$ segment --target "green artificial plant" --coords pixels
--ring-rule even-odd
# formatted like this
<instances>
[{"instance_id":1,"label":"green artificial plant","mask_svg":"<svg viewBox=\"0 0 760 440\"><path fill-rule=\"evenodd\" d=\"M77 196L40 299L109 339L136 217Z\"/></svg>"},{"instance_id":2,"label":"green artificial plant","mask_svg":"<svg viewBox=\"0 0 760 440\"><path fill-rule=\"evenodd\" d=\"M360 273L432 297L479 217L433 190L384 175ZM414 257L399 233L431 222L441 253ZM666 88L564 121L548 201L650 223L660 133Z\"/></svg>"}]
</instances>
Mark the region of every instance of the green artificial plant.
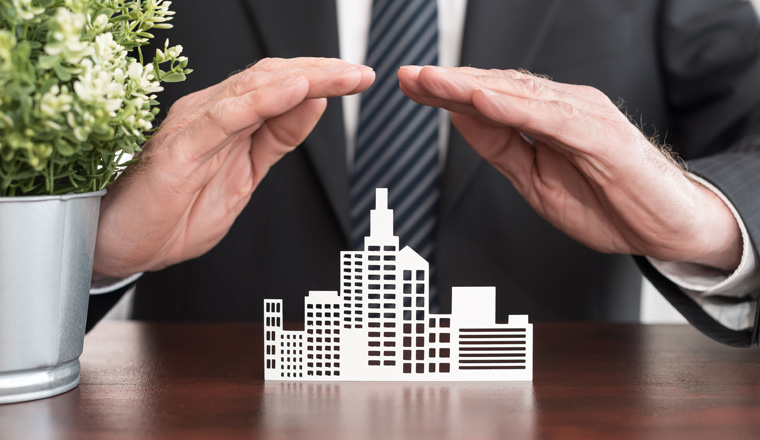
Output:
<instances>
[{"instance_id":1,"label":"green artificial plant","mask_svg":"<svg viewBox=\"0 0 760 440\"><path fill-rule=\"evenodd\" d=\"M88 192L102 189L130 162L129 157L140 149L154 129L153 123L158 110L155 93L162 90L160 83L182 81L190 71L180 46L169 47L168 39L149 61L141 50L153 37L150 30L169 28L173 12L169 10L171 2L160 0L0 0L0 196L38 195Z\"/></svg>"}]
</instances>

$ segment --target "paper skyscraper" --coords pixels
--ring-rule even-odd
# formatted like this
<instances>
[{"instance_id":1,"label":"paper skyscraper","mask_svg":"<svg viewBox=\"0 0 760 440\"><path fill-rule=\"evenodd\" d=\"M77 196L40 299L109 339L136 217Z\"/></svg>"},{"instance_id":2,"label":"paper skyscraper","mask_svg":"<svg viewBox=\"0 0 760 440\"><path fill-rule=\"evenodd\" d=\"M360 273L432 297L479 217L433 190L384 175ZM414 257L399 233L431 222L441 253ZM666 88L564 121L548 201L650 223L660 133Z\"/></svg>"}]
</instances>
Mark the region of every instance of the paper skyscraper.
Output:
<instances>
[{"instance_id":1,"label":"paper skyscraper","mask_svg":"<svg viewBox=\"0 0 760 440\"><path fill-rule=\"evenodd\" d=\"M452 314L429 314L429 263L408 246L399 251L399 239L393 234L393 211L387 208L387 189L376 189L376 208L371 211L371 234L365 238L364 251L341 251L340 265L341 291L311 291L305 298L305 330L283 330L283 300L266 299L264 322L265 362L265 380L305 381L532 381L533 353L533 330L527 315L510 315L507 323L495 323L495 287L454 287L452 291Z\"/></svg>"}]
</instances>

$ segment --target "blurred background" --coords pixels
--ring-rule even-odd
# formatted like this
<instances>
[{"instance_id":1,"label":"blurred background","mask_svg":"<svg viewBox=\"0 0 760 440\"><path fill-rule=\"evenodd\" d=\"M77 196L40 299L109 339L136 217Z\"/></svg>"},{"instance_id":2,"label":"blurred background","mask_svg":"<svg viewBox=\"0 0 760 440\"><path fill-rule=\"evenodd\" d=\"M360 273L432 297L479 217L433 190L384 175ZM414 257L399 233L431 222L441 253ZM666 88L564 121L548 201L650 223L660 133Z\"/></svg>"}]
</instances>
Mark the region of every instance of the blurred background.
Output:
<instances>
[{"instance_id":1,"label":"blurred background","mask_svg":"<svg viewBox=\"0 0 760 440\"><path fill-rule=\"evenodd\" d=\"M641 304L640 321L644 323L686 323L686 321L660 294L647 280L644 280L641 298ZM131 301L132 295L126 294L122 299L106 317L106 319L128 319L131 315ZM760 9L760 0L748 0L753 3L756 9Z\"/></svg>"}]
</instances>

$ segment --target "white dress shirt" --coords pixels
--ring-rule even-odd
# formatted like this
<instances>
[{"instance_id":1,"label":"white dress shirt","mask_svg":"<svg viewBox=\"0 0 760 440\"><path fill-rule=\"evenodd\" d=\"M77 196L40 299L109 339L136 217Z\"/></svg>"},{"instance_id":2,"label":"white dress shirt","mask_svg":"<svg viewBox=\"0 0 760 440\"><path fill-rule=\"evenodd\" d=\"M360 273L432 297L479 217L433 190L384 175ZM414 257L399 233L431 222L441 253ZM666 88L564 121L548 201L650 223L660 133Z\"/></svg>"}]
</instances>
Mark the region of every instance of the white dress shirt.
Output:
<instances>
[{"instance_id":1,"label":"white dress shirt","mask_svg":"<svg viewBox=\"0 0 760 440\"><path fill-rule=\"evenodd\" d=\"M649 258L650 262L664 275L676 284L711 316L726 327L736 330L751 329L754 321L757 298L736 302L747 291L760 285L760 270L757 263L757 250L753 247L745 226L736 210L721 192L704 180L692 175L693 179L716 193L729 207L739 223L743 239L743 252L740 265L734 272L728 274L695 264L679 262L662 262ZM371 16L372 0L337 0L337 6L340 55L343 60L357 64L363 64L366 57ZM438 0L439 66L455 66L459 63L467 0ZM347 150L347 162L349 171L353 168L354 143L359 117L360 95L343 96L344 120ZM444 162L447 148L450 125L448 111L441 110L441 122L439 131L441 166Z\"/></svg>"}]
</instances>

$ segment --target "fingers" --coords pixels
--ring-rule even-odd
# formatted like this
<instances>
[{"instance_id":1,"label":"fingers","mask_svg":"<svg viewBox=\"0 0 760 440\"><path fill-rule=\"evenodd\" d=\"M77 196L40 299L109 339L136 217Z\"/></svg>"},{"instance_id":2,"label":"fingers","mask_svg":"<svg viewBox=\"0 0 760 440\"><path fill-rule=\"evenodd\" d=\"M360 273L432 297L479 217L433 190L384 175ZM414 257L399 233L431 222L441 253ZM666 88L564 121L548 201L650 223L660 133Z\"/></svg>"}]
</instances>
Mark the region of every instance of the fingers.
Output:
<instances>
[{"instance_id":1,"label":"fingers","mask_svg":"<svg viewBox=\"0 0 760 440\"><path fill-rule=\"evenodd\" d=\"M565 148L574 153L598 153L621 137L630 138L632 125L605 95L593 88L557 83L547 79L516 71L483 70L470 68L453 68L409 66L399 69L399 77L402 89L415 101L425 104L445 108L458 113L481 116L498 125L516 128L520 131L547 142L554 147Z\"/></svg>"},{"instance_id":2,"label":"fingers","mask_svg":"<svg viewBox=\"0 0 760 440\"><path fill-rule=\"evenodd\" d=\"M525 192L535 160L535 151L532 145L528 142L515 130L506 127L496 126L477 117L455 113L451 115L452 123L468 143L477 153L505 175L521 193Z\"/></svg>"},{"instance_id":3,"label":"fingers","mask_svg":"<svg viewBox=\"0 0 760 440\"><path fill-rule=\"evenodd\" d=\"M487 90L524 98L547 100L575 100L581 105L587 105L591 108L614 108L607 97L598 90L591 87L559 83L546 78L528 73L512 70L486 70L467 67L404 66L399 71L400 82L410 91L422 97L437 97L464 104L469 103L473 92L477 90Z\"/></svg>"},{"instance_id":4,"label":"fingers","mask_svg":"<svg viewBox=\"0 0 760 440\"><path fill-rule=\"evenodd\" d=\"M521 98L489 91L476 91L473 95L473 105L488 119L516 129L533 137L547 142L553 147L569 153L591 156L596 160L606 161L607 156L625 154L624 144L634 138L642 137L639 131L623 117L616 119L608 119L585 111L575 103L561 100L546 101L534 99ZM637 148L638 140L630 145Z\"/></svg>"},{"instance_id":5,"label":"fingers","mask_svg":"<svg viewBox=\"0 0 760 440\"><path fill-rule=\"evenodd\" d=\"M308 79L311 85L308 98L315 98L339 96L358 93L366 89L374 80L374 73L370 67L348 63L339 59L319 58L301 58L289 59L269 58L261 61L249 68L229 78L218 86L219 98L242 95L259 88L283 82L296 77L302 76Z\"/></svg>"},{"instance_id":6,"label":"fingers","mask_svg":"<svg viewBox=\"0 0 760 440\"><path fill-rule=\"evenodd\" d=\"M238 132L248 129L255 130L268 119L284 114L295 107L305 99L309 90L309 84L305 77L296 77L279 84L264 87L240 96L233 96L220 100L204 112L180 134L181 140L176 147L181 150L173 152L179 163L203 162L223 148Z\"/></svg>"}]
</instances>

